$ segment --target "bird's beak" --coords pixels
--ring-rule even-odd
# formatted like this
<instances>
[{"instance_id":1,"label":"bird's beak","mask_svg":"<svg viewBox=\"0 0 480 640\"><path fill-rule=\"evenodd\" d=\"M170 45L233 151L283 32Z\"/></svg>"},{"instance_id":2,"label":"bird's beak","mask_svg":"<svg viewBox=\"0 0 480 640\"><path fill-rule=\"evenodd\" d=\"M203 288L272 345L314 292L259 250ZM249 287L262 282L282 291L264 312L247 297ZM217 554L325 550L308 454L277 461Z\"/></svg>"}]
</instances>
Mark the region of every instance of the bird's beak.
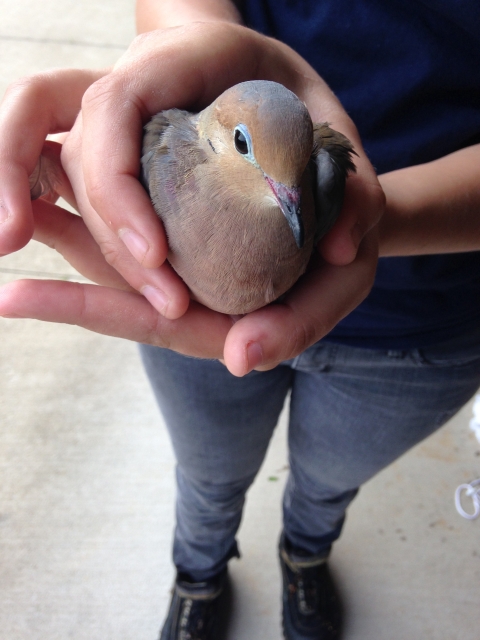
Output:
<instances>
[{"instance_id":1,"label":"bird's beak","mask_svg":"<svg viewBox=\"0 0 480 640\"><path fill-rule=\"evenodd\" d=\"M281 183L273 180L267 176L264 177L272 190L281 210L285 217L291 229L298 248L302 248L304 244L304 229L301 214L301 191L300 187L288 187Z\"/></svg>"}]
</instances>

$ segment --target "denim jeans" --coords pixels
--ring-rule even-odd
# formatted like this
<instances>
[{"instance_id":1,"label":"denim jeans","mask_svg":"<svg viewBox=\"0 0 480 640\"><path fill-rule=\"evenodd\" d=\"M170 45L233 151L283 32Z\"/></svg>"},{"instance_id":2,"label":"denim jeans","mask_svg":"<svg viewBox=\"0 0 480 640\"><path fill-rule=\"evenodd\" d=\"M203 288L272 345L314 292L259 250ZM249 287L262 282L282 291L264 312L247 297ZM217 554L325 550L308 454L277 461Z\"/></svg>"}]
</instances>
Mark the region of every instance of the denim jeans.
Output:
<instances>
[{"instance_id":1,"label":"denim jeans","mask_svg":"<svg viewBox=\"0 0 480 640\"><path fill-rule=\"evenodd\" d=\"M177 460L177 521L173 551L175 566L198 581L207 579L221 570L232 556L238 555L235 537L241 518L245 495L262 462L287 394L291 390L288 444L290 470L283 501L284 532L293 547L318 556L328 556L331 545L340 535L347 507L356 494L360 485L443 424L463 406L480 386L480 334L427 348L404 351L385 351L352 347L321 341L294 359L285 362L268 372L253 372L243 378L233 377L220 362L188 358L167 350L141 345L141 354L159 405L167 424Z\"/></svg>"}]
</instances>

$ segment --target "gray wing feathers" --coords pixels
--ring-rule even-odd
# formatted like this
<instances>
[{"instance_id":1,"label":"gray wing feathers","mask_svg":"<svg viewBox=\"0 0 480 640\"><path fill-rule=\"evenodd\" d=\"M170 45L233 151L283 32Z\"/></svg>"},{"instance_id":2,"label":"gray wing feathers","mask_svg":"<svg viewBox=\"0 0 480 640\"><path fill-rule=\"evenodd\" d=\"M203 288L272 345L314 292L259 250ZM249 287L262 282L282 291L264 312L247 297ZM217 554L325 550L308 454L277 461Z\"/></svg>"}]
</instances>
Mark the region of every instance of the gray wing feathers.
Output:
<instances>
[{"instance_id":1,"label":"gray wing feathers","mask_svg":"<svg viewBox=\"0 0 480 640\"><path fill-rule=\"evenodd\" d=\"M352 154L356 154L350 141L340 133L331 129L327 124L314 124L314 145L311 162L314 186L314 193L317 222L315 242L328 232L335 222L343 205L346 179L349 173L356 171L352 158Z\"/></svg>"},{"instance_id":2,"label":"gray wing feathers","mask_svg":"<svg viewBox=\"0 0 480 640\"><path fill-rule=\"evenodd\" d=\"M169 126L169 121L164 112L159 112L145 127L145 132L143 142L141 164L142 169L141 178L143 185L149 192L150 175L151 169L153 165L155 156L158 152L158 149L161 145L163 135Z\"/></svg>"},{"instance_id":3,"label":"gray wing feathers","mask_svg":"<svg viewBox=\"0 0 480 640\"><path fill-rule=\"evenodd\" d=\"M195 166L205 160L205 155L198 142L198 135L195 125L195 116L188 112L176 109L171 109L157 114L145 127L141 162L142 168L142 181L154 201L156 195L155 190L167 175L178 184L182 182L182 178Z\"/></svg>"}]
</instances>

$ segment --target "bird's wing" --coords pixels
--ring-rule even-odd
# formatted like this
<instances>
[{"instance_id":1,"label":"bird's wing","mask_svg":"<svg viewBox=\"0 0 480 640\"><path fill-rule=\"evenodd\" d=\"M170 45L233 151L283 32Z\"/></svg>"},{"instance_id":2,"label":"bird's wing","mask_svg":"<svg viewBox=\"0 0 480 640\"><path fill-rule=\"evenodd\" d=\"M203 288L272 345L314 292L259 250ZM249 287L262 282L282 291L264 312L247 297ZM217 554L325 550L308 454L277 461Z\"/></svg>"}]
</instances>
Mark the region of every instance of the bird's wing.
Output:
<instances>
[{"instance_id":1,"label":"bird's wing","mask_svg":"<svg viewBox=\"0 0 480 640\"><path fill-rule=\"evenodd\" d=\"M157 153L166 152L165 145L162 145L162 139L166 130L170 125L166 112L160 112L151 119L149 123L145 126L145 131L143 141L141 163L142 170L141 175L141 179L144 186L149 190L150 173Z\"/></svg>"},{"instance_id":2,"label":"bird's wing","mask_svg":"<svg viewBox=\"0 0 480 640\"><path fill-rule=\"evenodd\" d=\"M168 179L177 190L195 167L206 160L206 154L199 144L198 139L198 134L195 124L195 115L186 111L171 109L159 113L145 126L141 163L142 167L142 181L155 203L161 183Z\"/></svg>"},{"instance_id":3,"label":"bird's wing","mask_svg":"<svg viewBox=\"0 0 480 640\"><path fill-rule=\"evenodd\" d=\"M357 155L350 141L342 134L332 129L325 123L317 123L313 125L314 145L311 160L311 165L314 187L314 194L317 223L315 241L317 241L331 229L339 214L343 203L346 179L349 173L357 171L352 160L352 154Z\"/></svg>"}]
</instances>

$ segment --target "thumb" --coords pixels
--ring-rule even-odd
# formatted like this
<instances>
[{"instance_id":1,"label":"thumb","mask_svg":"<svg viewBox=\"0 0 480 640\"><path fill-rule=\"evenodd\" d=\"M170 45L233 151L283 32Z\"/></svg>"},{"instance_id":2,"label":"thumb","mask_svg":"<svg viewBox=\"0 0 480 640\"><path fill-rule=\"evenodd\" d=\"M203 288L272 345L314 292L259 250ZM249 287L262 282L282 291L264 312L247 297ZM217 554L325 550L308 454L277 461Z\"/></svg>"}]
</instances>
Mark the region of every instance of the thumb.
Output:
<instances>
[{"instance_id":1,"label":"thumb","mask_svg":"<svg viewBox=\"0 0 480 640\"><path fill-rule=\"evenodd\" d=\"M226 366L233 375L242 376L254 369L264 370L272 368L282 361L293 358L326 335L338 322L355 308L368 294L373 283L378 253L377 234L375 230L367 235L361 244L355 260L350 265L340 266L318 263L313 269L303 276L287 296L284 302L270 305L243 317L231 328L227 336L224 349L224 358Z\"/></svg>"}]
</instances>

